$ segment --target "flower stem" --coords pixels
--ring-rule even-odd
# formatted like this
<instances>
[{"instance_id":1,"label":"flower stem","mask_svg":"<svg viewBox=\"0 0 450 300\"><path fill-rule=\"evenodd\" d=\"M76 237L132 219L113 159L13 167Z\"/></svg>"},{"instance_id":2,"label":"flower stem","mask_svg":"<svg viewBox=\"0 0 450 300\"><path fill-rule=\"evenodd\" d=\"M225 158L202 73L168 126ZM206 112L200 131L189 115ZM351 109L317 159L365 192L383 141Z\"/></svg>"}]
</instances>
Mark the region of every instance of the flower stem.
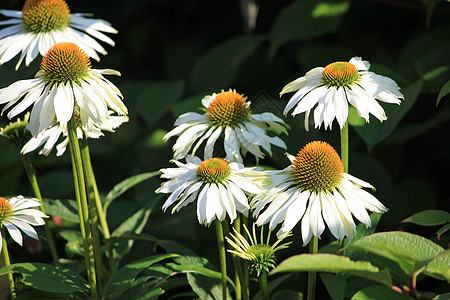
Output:
<instances>
[{"instance_id":1,"label":"flower stem","mask_svg":"<svg viewBox=\"0 0 450 300\"><path fill-rule=\"evenodd\" d=\"M235 286L236 286L235 290L235 294L236 300L241 300L242 288L238 273L236 267L235 269ZM240 233L241 231L241 221L240 214L238 214L234 222L234 227L236 231L236 232Z\"/></svg>"},{"instance_id":2,"label":"flower stem","mask_svg":"<svg viewBox=\"0 0 450 300\"><path fill-rule=\"evenodd\" d=\"M263 300L268 300L270 299L268 291L268 287L267 272L266 270L261 270L261 272L258 278L261 290Z\"/></svg>"},{"instance_id":3,"label":"flower stem","mask_svg":"<svg viewBox=\"0 0 450 300\"><path fill-rule=\"evenodd\" d=\"M347 120L344 126L340 132L341 142L341 158L344 168L344 172L348 173L349 153L349 136L348 129L349 125Z\"/></svg>"},{"instance_id":4,"label":"flower stem","mask_svg":"<svg viewBox=\"0 0 450 300\"><path fill-rule=\"evenodd\" d=\"M316 281L316 272L314 272L310 271L309 273L308 271L308 275L307 296L307 300L313 300L315 299ZM318 251L318 238L314 236L310 242L309 247L309 253L312 254L316 254Z\"/></svg>"},{"instance_id":5,"label":"flower stem","mask_svg":"<svg viewBox=\"0 0 450 300\"><path fill-rule=\"evenodd\" d=\"M5 266L9 266L10 264L9 253L7 247L6 237L6 233L4 227L1 228L2 238L2 249L1 254L4 265ZM11 273L7 273L10 289L11 294L11 298L14 299L16 295L15 294L15 287L14 283L13 274Z\"/></svg>"},{"instance_id":6,"label":"flower stem","mask_svg":"<svg viewBox=\"0 0 450 300\"><path fill-rule=\"evenodd\" d=\"M22 161L28 178L31 185L36 198L42 203L42 197L39 186L37 180L36 172L28 155L21 155ZM60 266L59 259L56 248L52 233L48 225L47 220L45 220L44 228L51 254L54 262L56 266ZM42 205L38 208L42 211L41 212L45 213L44 205Z\"/></svg>"},{"instance_id":7,"label":"flower stem","mask_svg":"<svg viewBox=\"0 0 450 300\"><path fill-rule=\"evenodd\" d=\"M220 264L220 268L222 276L221 278L222 280L222 299L227 299L227 281L226 260L226 255L224 239L224 234L221 222L220 222L217 218L215 222L216 226L216 232L218 244L219 254Z\"/></svg>"},{"instance_id":8,"label":"flower stem","mask_svg":"<svg viewBox=\"0 0 450 300\"><path fill-rule=\"evenodd\" d=\"M89 281L91 288L91 299L95 300L98 298L95 265L94 250L89 221L89 214L83 168L80 149L77 136L77 129L74 117L68 122L68 130L69 140L74 177L74 182L80 222L80 226L84 249L85 261Z\"/></svg>"},{"instance_id":9,"label":"flower stem","mask_svg":"<svg viewBox=\"0 0 450 300\"><path fill-rule=\"evenodd\" d=\"M89 210L92 234L93 239L94 251L95 262L96 266L100 296L102 295L103 285L105 278L102 261L102 254L100 244L99 224L98 223L99 215L97 207L98 207L96 199L97 197L99 202L100 200L91 163L87 140L88 139L84 138L79 141L80 149L85 181L87 193L87 197L89 206ZM101 208L101 202L100 205Z\"/></svg>"},{"instance_id":10,"label":"flower stem","mask_svg":"<svg viewBox=\"0 0 450 300\"><path fill-rule=\"evenodd\" d=\"M232 255L233 264L234 264L236 272L237 272L239 280L241 285L241 289L242 295L244 300L249 300L249 294L246 281L245 278L244 273L241 267L240 262L236 256ZM228 236L230 232L228 224L224 221L222 223L223 231L224 236Z\"/></svg>"}]
</instances>

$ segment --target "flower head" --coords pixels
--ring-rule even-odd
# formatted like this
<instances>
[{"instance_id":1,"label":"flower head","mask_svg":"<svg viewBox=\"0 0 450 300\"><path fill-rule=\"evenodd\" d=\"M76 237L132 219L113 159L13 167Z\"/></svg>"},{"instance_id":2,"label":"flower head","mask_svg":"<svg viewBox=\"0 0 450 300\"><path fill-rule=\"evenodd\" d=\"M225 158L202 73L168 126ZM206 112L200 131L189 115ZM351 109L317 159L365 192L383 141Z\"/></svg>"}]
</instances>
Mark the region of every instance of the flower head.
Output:
<instances>
[{"instance_id":1,"label":"flower head","mask_svg":"<svg viewBox=\"0 0 450 300\"><path fill-rule=\"evenodd\" d=\"M10 19L0 22L0 25L12 25L0 30L0 65L12 59L21 51L21 55L15 69L17 70L24 58L27 66L35 59L39 52L43 57L46 53L54 44L64 42L71 42L76 43L86 52L88 56L98 61L100 59L97 53L107 54L106 50L93 38L95 38L113 46L115 44L113 40L101 32L112 33L118 33L108 22L98 19L92 19L86 18L86 14L71 14L68 6L64 0L27 0L23 6L22 11L4 10L0 10L0 14L10 18Z\"/></svg>"},{"instance_id":2,"label":"flower head","mask_svg":"<svg viewBox=\"0 0 450 300\"><path fill-rule=\"evenodd\" d=\"M270 230L274 229L278 223L283 223L277 234L280 238L290 232L301 219L301 228L304 245L308 243L312 236L320 237L324 230L326 222L332 234L340 241L347 235L351 240L355 232L356 228L352 215L367 226L371 227L371 221L366 209L378 213L386 212L386 207L372 195L361 188L374 188L370 184L350 175L345 172L341 161L337 153L329 144L319 141L315 141L308 144L298 153L296 157L290 156L291 165L280 171L267 171L272 177L272 184L267 189L267 193L258 195L254 198L251 205L254 210L254 216L258 215L257 226L269 223ZM260 213L266 205L268 205L264 212Z\"/></svg>"},{"instance_id":3,"label":"flower head","mask_svg":"<svg viewBox=\"0 0 450 300\"><path fill-rule=\"evenodd\" d=\"M252 168L244 168L242 165L235 162L229 162L221 158L212 158L202 161L198 157L192 156L186 156L186 165L176 160L172 161L179 167L173 168L161 169L162 178L171 179L165 182L155 191L158 193L166 193L170 195L162 207L164 211L173 204L176 203L172 210L172 213L197 200L197 217L200 224L209 225L217 218L221 221L225 220L227 213L232 223L237 216L237 211L247 216L249 207L247 195L260 193L264 191L261 185L265 177L263 172L257 171Z\"/></svg>"},{"instance_id":4,"label":"flower head","mask_svg":"<svg viewBox=\"0 0 450 300\"><path fill-rule=\"evenodd\" d=\"M250 233L246 226L244 224L244 229L250 242L247 241L243 235L238 232L233 227L234 235L230 234L231 238L227 237L225 238L233 249L229 249L228 252L235 254L245 260L249 261L251 271L256 270L258 277L262 270L269 272L270 268L275 268L276 264L276 259L275 252L279 250L287 248L291 242L285 243L280 245L284 238L288 237L290 234L286 235L279 239L272 245L270 245L270 230L265 241L264 240L263 226L261 229L260 239L259 243L256 235L255 224L253 224L253 234Z\"/></svg>"},{"instance_id":5,"label":"flower head","mask_svg":"<svg viewBox=\"0 0 450 300\"><path fill-rule=\"evenodd\" d=\"M127 109L121 100L122 96L117 87L103 77L103 74L114 75L121 75L116 71L107 69L103 70L91 69L89 59L83 50L73 43L60 43L53 46L44 57L41 64L41 68L34 79L18 81L0 90L0 104L7 103L2 112L13 107L7 116L11 118L22 112L34 103L30 118L30 130L33 136L46 129L56 122L64 127L76 112L82 125L90 131L94 123L99 127L108 119L108 107L121 115L127 114Z\"/></svg>"},{"instance_id":6,"label":"flower head","mask_svg":"<svg viewBox=\"0 0 450 300\"><path fill-rule=\"evenodd\" d=\"M0 136L4 137L14 144L17 148L21 148L30 138L31 136L30 132L26 129L29 119L30 113L26 113L22 121L19 117L16 121L10 123L4 127L0 128Z\"/></svg>"},{"instance_id":7,"label":"flower head","mask_svg":"<svg viewBox=\"0 0 450 300\"><path fill-rule=\"evenodd\" d=\"M387 118L383 109L376 100L391 103L400 104L400 101L403 97L397 84L391 79L374 73L369 71L370 66L369 62L363 60L359 57L354 57L348 62L337 62L329 64L325 68L321 67L317 67L306 73L306 75L295 80L286 85L281 92L280 96L286 93L295 92L285 107L284 114L296 106L292 113L293 116L305 112L305 128L309 131L309 116L312 109L317 103L317 107L314 110L314 120L315 126L320 128L323 122L325 129L332 128L332 124L335 118L342 129L347 121L348 113L348 103L355 107L359 115L369 122L369 113L373 115L381 121L386 120Z\"/></svg>"},{"instance_id":8,"label":"flower head","mask_svg":"<svg viewBox=\"0 0 450 300\"><path fill-rule=\"evenodd\" d=\"M242 95L230 90L204 97L202 103L206 110L205 114L200 114L192 112L186 113L180 116L175 123L176 127L165 135L164 139L165 141L174 136L179 135L178 139L173 147L174 153L174 159L180 159L186 156L192 148L192 156L205 140L204 157L206 159L213 157L214 146L217 140L223 133L224 137L224 148L227 160L242 163L241 150L244 155L247 151L255 156L257 160L264 157L264 153L260 149L261 146L267 153L272 154L271 147L272 144L282 148L286 149L285 143L277 136L269 136L266 132L271 131L278 135L282 133L287 134L286 125L283 120L268 112L260 114L252 114L250 108L250 102L245 99Z\"/></svg>"},{"instance_id":9,"label":"flower head","mask_svg":"<svg viewBox=\"0 0 450 300\"><path fill-rule=\"evenodd\" d=\"M54 147L61 135L66 138L61 143L56 146L57 151L56 155L60 156L64 153L69 142L67 126L55 123L50 127L40 132L35 136L28 140L21 150L21 154L26 154L39 148L43 145L42 149L39 152L39 154L48 156ZM93 138L97 139L101 136L103 136L102 130L114 132L114 129L119 127L123 123L128 122L128 116L113 116L113 111L108 111L109 116L101 125L93 124L90 126L83 126L80 121L76 129L78 139L87 138ZM93 122L90 118L88 122Z\"/></svg>"},{"instance_id":10,"label":"flower head","mask_svg":"<svg viewBox=\"0 0 450 300\"><path fill-rule=\"evenodd\" d=\"M42 205L36 198L24 198L22 195L8 199L0 196L0 224L6 228L14 241L21 245L23 241L22 235L20 231L22 231L27 235L35 239L38 239L38 235L32 226L39 226L45 223L43 219L47 217L44 213L36 209L32 209L32 207L36 207ZM0 252L2 247L0 243ZM0 236L1 238L1 231Z\"/></svg>"}]
</instances>

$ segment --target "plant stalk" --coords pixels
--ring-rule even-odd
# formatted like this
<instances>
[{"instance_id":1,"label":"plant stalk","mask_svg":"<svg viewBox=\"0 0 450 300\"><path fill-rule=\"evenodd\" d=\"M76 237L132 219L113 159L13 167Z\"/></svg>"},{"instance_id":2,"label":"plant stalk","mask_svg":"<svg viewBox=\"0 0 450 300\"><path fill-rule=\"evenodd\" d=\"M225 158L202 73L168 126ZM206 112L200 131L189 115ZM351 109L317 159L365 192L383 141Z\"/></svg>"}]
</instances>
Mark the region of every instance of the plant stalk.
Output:
<instances>
[{"instance_id":1,"label":"plant stalk","mask_svg":"<svg viewBox=\"0 0 450 300\"><path fill-rule=\"evenodd\" d=\"M42 203L42 197L39 186L37 180L36 172L28 155L22 155L21 153L21 157L27 176L36 198ZM48 225L48 221L45 220L44 228L47 240L53 260L56 266L60 266L59 259L56 248L52 233ZM41 212L46 213L43 203L39 208Z\"/></svg>"},{"instance_id":2,"label":"plant stalk","mask_svg":"<svg viewBox=\"0 0 450 300\"><path fill-rule=\"evenodd\" d=\"M220 264L222 287L222 299L227 299L227 281L226 260L226 254L224 238L224 234L221 222L220 222L217 218L215 222L216 226L216 233L217 237L219 254Z\"/></svg>"},{"instance_id":3,"label":"plant stalk","mask_svg":"<svg viewBox=\"0 0 450 300\"><path fill-rule=\"evenodd\" d=\"M344 168L344 172L348 173L349 155L349 134L348 129L349 125L347 120L344 126L340 132L341 142L341 158Z\"/></svg>"},{"instance_id":4,"label":"plant stalk","mask_svg":"<svg viewBox=\"0 0 450 300\"><path fill-rule=\"evenodd\" d=\"M84 249L85 261L89 283L91 287L91 299L95 300L98 299L97 285L95 265L94 249L91 230L90 229L89 215L83 167L80 149L76 130L77 130L75 118L73 117L68 123L68 131L74 177L74 182L80 222L80 226Z\"/></svg>"},{"instance_id":5,"label":"plant stalk","mask_svg":"<svg viewBox=\"0 0 450 300\"><path fill-rule=\"evenodd\" d=\"M316 277L316 272L310 271L308 273L307 295L307 300L314 300L315 298L316 284L317 275ZM312 254L316 254L318 251L318 238L314 236L310 242L309 247L309 253Z\"/></svg>"},{"instance_id":6,"label":"plant stalk","mask_svg":"<svg viewBox=\"0 0 450 300\"><path fill-rule=\"evenodd\" d=\"M268 289L268 282L267 277L268 275L266 270L262 270L258 278L261 290L263 300L268 300L270 299Z\"/></svg>"},{"instance_id":7,"label":"plant stalk","mask_svg":"<svg viewBox=\"0 0 450 300\"><path fill-rule=\"evenodd\" d=\"M1 254L4 265L5 266L9 266L10 264L9 252L8 251L6 239L6 232L4 228L4 227L1 228L2 238L2 249ZM11 272L7 274L12 299L15 299L16 296L15 291L15 287L14 282L13 275Z\"/></svg>"}]
</instances>

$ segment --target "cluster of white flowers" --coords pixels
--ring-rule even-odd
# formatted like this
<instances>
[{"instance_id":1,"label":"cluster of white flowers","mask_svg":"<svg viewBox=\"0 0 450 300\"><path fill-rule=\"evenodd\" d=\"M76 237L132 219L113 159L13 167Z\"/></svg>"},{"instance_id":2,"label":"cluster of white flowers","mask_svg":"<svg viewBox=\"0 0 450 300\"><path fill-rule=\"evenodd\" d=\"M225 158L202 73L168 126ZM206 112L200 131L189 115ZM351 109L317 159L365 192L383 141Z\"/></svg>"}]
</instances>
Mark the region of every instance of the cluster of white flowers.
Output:
<instances>
[{"instance_id":1,"label":"cluster of white flowers","mask_svg":"<svg viewBox=\"0 0 450 300\"><path fill-rule=\"evenodd\" d=\"M18 81L0 90L0 104L5 104L2 113L9 110L7 116L11 119L32 107L26 127L31 133L32 137L21 149L22 155L40 148L39 154L48 155L62 136L67 138L56 146L58 155L62 155L68 143L68 130L69 122L73 121L78 138L98 138L103 135L102 130L112 131L128 120L126 107L122 101L122 95L118 88L102 75L121 75L116 71L108 69L100 70L91 68L91 58L99 61L99 54L108 54L97 39L114 47L114 41L104 33L118 33L109 23L103 20L87 18L87 14L72 14L65 0L27 0L21 11L0 10L0 14L8 19L0 21L0 26L7 26L0 30L0 65L9 61L20 54L16 67L16 71L24 60L27 67L39 54L43 57L38 71L33 79ZM37 233L30 225L43 225L45 214L38 210L29 208L42 205L37 199L19 196L8 199L0 197L0 225L6 228L15 242L22 244L21 230L30 237L37 238Z\"/></svg>"},{"instance_id":2,"label":"cluster of white flowers","mask_svg":"<svg viewBox=\"0 0 450 300\"><path fill-rule=\"evenodd\" d=\"M173 212L197 200L197 214L199 223L209 225L215 219L223 221L228 214L231 223L236 217L236 212L246 215L252 210L258 226L269 223L269 229L274 230L277 225L283 223L276 236L282 239L287 236L296 224L301 221L301 232L304 245L308 243L313 236L320 237L327 225L333 235L340 241L347 235L351 240L357 229L353 217L370 228L372 222L366 210L379 213L386 212L386 207L372 195L361 188L374 188L370 184L346 173L339 155L328 143L317 141L307 144L295 157L288 154L291 164L283 170L263 171L258 168L245 168L243 164L245 154L249 152L258 160L264 158L265 153L272 154L271 144L286 149L286 145L278 135L286 132L287 124L280 118L271 113L252 114L249 101L241 95L231 90L204 97L201 101L205 109L205 114L191 112L181 115L175 122L175 128L166 134L165 141L174 136L179 136L173 147L175 168L162 169L162 178L168 179L156 192L171 194L163 206L164 210L174 204ZM315 127L330 129L335 118L342 129L347 121L349 103L355 107L360 115L368 122L370 112L381 121L386 119L384 111L376 100L399 104L402 96L395 81L368 71L370 64L356 56L348 62L337 62L322 68L315 68L302 77L286 85L280 94L296 91L287 104L284 113L296 106L292 115L305 112L305 129L309 129L309 112L317 104L314 114ZM223 138L224 158L214 157L214 147L219 137ZM194 155L205 140L203 161ZM186 157L186 164L179 161Z\"/></svg>"}]
</instances>

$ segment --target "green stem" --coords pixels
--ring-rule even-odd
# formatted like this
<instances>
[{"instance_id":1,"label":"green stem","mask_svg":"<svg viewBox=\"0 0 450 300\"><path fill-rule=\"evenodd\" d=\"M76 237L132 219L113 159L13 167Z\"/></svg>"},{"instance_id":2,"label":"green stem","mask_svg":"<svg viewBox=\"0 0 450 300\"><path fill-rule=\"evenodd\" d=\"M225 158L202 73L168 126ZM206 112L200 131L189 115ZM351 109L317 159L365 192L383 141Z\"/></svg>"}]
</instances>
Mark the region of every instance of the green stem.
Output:
<instances>
[{"instance_id":1,"label":"green stem","mask_svg":"<svg viewBox=\"0 0 450 300\"><path fill-rule=\"evenodd\" d=\"M225 248L224 235L222 225L221 223L217 218L215 222L216 226L216 232L218 244L219 254L220 264L220 268L222 276L221 278L222 280L222 299L227 299L227 281L226 260L226 253Z\"/></svg>"},{"instance_id":2,"label":"green stem","mask_svg":"<svg viewBox=\"0 0 450 300\"><path fill-rule=\"evenodd\" d=\"M234 255L232 255L233 264L234 264L236 272L237 272L238 276L241 286L242 295L244 300L249 300L249 291L247 287L247 282L245 279L244 273L241 267L239 259ZM229 236L229 232L230 233L228 224L225 220L222 223L223 232L224 236Z\"/></svg>"},{"instance_id":3,"label":"green stem","mask_svg":"<svg viewBox=\"0 0 450 300\"><path fill-rule=\"evenodd\" d=\"M103 204L102 204L97 185L90 157L89 149L87 139L81 140L82 155L85 172L86 176L86 182L88 185L88 191L92 192L93 199L94 199L98 217L104 238L108 240L110 237L110 232L106 218L106 215L103 209ZM111 243L110 245L109 243L108 248L109 263L111 271L114 271L116 268L112 251Z\"/></svg>"},{"instance_id":4,"label":"green stem","mask_svg":"<svg viewBox=\"0 0 450 300\"><path fill-rule=\"evenodd\" d=\"M80 141L81 155L84 173L87 192L87 196L89 205L90 217L92 233L94 245L94 253L97 272L99 289L100 291L100 296L102 295L103 285L105 279L105 275L103 266L102 261L102 255L100 243L99 223L98 222L99 216L97 203L96 198L100 201L93 171L91 163L88 145L86 137Z\"/></svg>"},{"instance_id":5,"label":"green stem","mask_svg":"<svg viewBox=\"0 0 450 300\"><path fill-rule=\"evenodd\" d=\"M241 284L237 271L236 267L235 269L235 294L236 300L241 300L242 288ZM241 231L241 221L240 214L238 214L234 222L234 227L236 231L236 232L240 233Z\"/></svg>"},{"instance_id":6,"label":"green stem","mask_svg":"<svg viewBox=\"0 0 450 300\"><path fill-rule=\"evenodd\" d=\"M262 270L259 277L258 278L261 290L263 300L268 300L270 299L268 291L268 287L267 272L266 270Z\"/></svg>"},{"instance_id":7,"label":"green stem","mask_svg":"<svg viewBox=\"0 0 450 300\"><path fill-rule=\"evenodd\" d=\"M314 272L310 271L309 273L308 271L308 275L307 296L307 300L313 300L315 299L316 281L316 272ZM316 254L318 251L318 238L314 236L310 242L309 247L309 253L312 254Z\"/></svg>"},{"instance_id":8,"label":"green stem","mask_svg":"<svg viewBox=\"0 0 450 300\"><path fill-rule=\"evenodd\" d=\"M68 131L74 177L74 182L80 222L80 226L84 249L85 260L89 282L91 287L91 299L95 300L98 298L95 265L95 261L92 237L89 221L89 213L86 193L86 189L81 154L76 131L77 130L75 118L73 117L68 123Z\"/></svg>"},{"instance_id":9,"label":"green stem","mask_svg":"<svg viewBox=\"0 0 450 300\"><path fill-rule=\"evenodd\" d=\"M36 172L34 168L28 155L21 155L22 160L27 176L36 198L41 202L43 202L41 194L37 180ZM56 266L60 266L59 259L56 248L52 233L48 225L47 220L45 220L44 228L48 243L53 260ZM42 211L40 212L46 213L45 209L43 204L38 208Z\"/></svg>"},{"instance_id":10,"label":"green stem","mask_svg":"<svg viewBox=\"0 0 450 300\"><path fill-rule=\"evenodd\" d=\"M4 227L1 228L2 240L2 248L1 255L3 260L4 266L9 266L10 264L9 252L8 251L6 239L6 232L4 228ZM12 273L7 273L10 289L11 294L11 298L14 299L16 295L15 294L15 288L14 281Z\"/></svg>"},{"instance_id":11,"label":"green stem","mask_svg":"<svg viewBox=\"0 0 450 300\"><path fill-rule=\"evenodd\" d=\"M348 172L349 152L349 136L348 129L349 125L347 120L344 126L340 132L341 140L341 158L344 168L344 172Z\"/></svg>"}]
</instances>

